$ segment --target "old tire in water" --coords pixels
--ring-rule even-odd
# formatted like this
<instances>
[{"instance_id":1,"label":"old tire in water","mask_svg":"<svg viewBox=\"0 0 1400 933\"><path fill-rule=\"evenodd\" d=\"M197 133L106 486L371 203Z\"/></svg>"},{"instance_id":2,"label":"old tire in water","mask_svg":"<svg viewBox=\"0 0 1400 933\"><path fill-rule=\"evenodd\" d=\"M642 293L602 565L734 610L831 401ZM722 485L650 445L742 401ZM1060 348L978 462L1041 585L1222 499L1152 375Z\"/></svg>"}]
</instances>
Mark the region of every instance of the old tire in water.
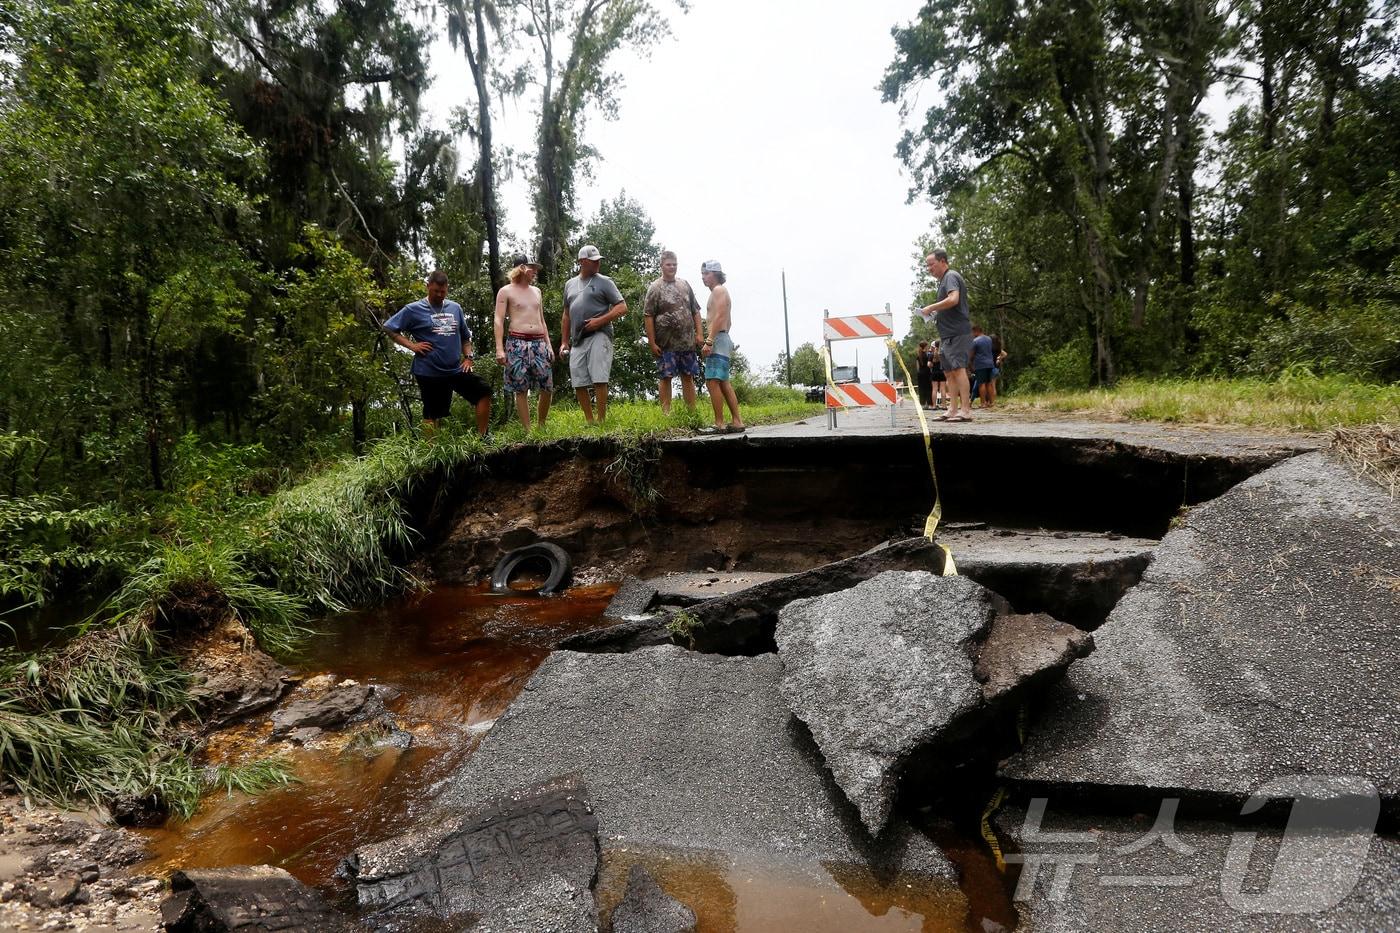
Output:
<instances>
[{"instance_id":1,"label":"old tire in water","mask_svg":"<svg viewBox=\"0 0 1400 933\"><path fill-rule=\"evenodd\" d=\"M568 553L553 543L537 542L508 551L496 565L491 578L492 591L498 593L533 593L541 595L551 595L566 587L571 577L572 565ZM531 561L543 561L548 567L548 573L543 584L537 587L521 590L512 589L509 584L511 577L520 566Z\"/></svg>"}]
</instances>

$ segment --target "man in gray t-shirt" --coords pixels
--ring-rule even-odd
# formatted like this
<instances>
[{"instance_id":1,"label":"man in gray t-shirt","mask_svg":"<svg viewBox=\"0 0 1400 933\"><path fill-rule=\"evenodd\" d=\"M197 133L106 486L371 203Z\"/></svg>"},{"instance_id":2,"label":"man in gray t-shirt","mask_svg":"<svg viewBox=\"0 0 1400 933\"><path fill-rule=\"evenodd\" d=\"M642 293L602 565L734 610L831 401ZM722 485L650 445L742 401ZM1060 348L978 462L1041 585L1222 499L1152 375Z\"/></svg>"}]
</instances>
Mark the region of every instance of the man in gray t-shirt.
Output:
<instances>
[{"instance_id":1,"label":"man in gray t-shirt","mask_svg":"<svg viewBox=\"0 0 1400 933\"><path fill-rule=\"evenodd\" d=\"M925 319L935 319L939 333L942 368L946 375L950 400L948 413L936 420L964 422L971 421L970 392L968 369L972 347L972 337L967 288L961 275L949 267L948 256L945 250L938 249L926 257L926 268L939 282L936 301L920 309L918 313Z\"/></svg>"},{"instance_id":2,"label":"man in gray t-shirt","mask_svg":"<svg viewBox=\"0 0 1400 933\"><path fill-rule=\"evenodd\" d=\"M569 355L571 382L588 424L596 423L589 391L590 385L596 397L598 423L606 417L608 385L613 357L612 322L626 314L627 304L613 280L598 273L602 257L595 245L585 245L578 254L579 274L566 282L563 295L564 308L561 325L561 355Z\"/></svg>"}]
</instances>

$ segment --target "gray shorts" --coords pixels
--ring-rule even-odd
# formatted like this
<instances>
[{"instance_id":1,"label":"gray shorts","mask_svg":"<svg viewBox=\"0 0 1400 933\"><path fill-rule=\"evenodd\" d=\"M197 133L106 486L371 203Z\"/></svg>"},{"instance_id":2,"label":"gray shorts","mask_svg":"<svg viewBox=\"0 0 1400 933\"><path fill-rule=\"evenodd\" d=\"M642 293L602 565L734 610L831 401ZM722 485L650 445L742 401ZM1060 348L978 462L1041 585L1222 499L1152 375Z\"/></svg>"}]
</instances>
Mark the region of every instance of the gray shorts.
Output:
<instances>
[{"instance_id":1,"label":"gray shorts","mask_svg":"<svg viewBox=\"0 0 1400 933\"><path fill-rule=\"evenodd\" d=\"M581 342L573 346L570 353L569 362L571 383L574 388L585 388L591 385L608 383L614 354L612 338L602 331L589 336L585 336Z\"/></svg>"},{"instance_id":2,"label":"gray shorts","mask_svg":"<svg viewBox=\"0 0 1400 933\"><path fill-rule=\"evenodd\" d=\"M960 369L966 369L970 361L973 338L971 332L953 337L941 337L940 346L941 368L945 373Z\"/></svg>"}]
</instances>

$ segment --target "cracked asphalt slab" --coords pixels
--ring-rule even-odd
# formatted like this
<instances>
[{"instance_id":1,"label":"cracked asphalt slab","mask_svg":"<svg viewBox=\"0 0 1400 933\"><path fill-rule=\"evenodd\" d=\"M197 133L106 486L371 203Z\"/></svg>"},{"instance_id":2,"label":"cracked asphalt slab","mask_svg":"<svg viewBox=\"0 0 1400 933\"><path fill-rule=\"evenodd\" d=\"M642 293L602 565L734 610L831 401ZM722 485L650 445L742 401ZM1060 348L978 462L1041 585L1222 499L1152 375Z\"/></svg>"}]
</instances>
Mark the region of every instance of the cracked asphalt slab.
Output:
<instances>
[{"instance_id":1,"label":"cracked asphalt slab","mask_svg":"<svg viewBox=\"0 0 1400 933\"><path fill-rule=\"evenodd\" d=\"M1400 919L1400 839L1359 828L1354 831L1300 831L1296 828L1241 826L1217 820L1180 819L1156 797L1135 816L1105 816L1059 808L1053 797L1029 815L1025 802L1002 809L994 823L1015 844L1007 859L1020 871L1014 897L1024 928L1041 933L1081 933L1088 930L1146 933L1342 933L1394 931Z\"/></svg>"},{"instance_id":2,"label":"cracked asphalt slab","mask_svg":"<svg viewBox=\"0 0 1400 933\"><path fill-rule=\"evenodd\" d=\"M1160 789L1243 798L1271 779L1290 775L1329 774L1361 776L1376 787L1392 817L1400 796L1400 585L1400 504L1327 454L1311 453L1279 464L1189 512L1159 545L1141 583L1129 591L1096 634L1097 652L1075 666L1046 701L1044 716L1031 727L1023 751L1004 766L1002 776L1037 785Z\"/></svg>"}]
</instances>

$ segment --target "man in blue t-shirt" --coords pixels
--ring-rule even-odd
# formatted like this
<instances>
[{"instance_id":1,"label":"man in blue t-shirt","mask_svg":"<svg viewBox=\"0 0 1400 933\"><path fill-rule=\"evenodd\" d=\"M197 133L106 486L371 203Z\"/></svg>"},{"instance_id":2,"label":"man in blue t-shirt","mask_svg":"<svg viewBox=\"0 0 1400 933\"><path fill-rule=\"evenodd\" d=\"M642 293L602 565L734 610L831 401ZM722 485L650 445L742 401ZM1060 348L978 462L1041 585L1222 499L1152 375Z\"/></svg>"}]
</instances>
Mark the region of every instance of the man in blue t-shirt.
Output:
<instances>
[{"instance_id":1,"label":"man in blue t-shirt","mask_svg":"<svg viewBox=\"0 0 1400 933\"><path fill-rule=\"evenodd\" d=\"M383 325L394 342L416 354L411 369L420 389L426 434L431 434L449 413L453 392L460 394L475 407L477 429L485 437L488 432L491 404L491 387L472 371L474 360L472 334L459 304L447 299L448 279L443 271L433 271L427 279L427 297L404 306Z\"/></svg>"}]
</instances>

